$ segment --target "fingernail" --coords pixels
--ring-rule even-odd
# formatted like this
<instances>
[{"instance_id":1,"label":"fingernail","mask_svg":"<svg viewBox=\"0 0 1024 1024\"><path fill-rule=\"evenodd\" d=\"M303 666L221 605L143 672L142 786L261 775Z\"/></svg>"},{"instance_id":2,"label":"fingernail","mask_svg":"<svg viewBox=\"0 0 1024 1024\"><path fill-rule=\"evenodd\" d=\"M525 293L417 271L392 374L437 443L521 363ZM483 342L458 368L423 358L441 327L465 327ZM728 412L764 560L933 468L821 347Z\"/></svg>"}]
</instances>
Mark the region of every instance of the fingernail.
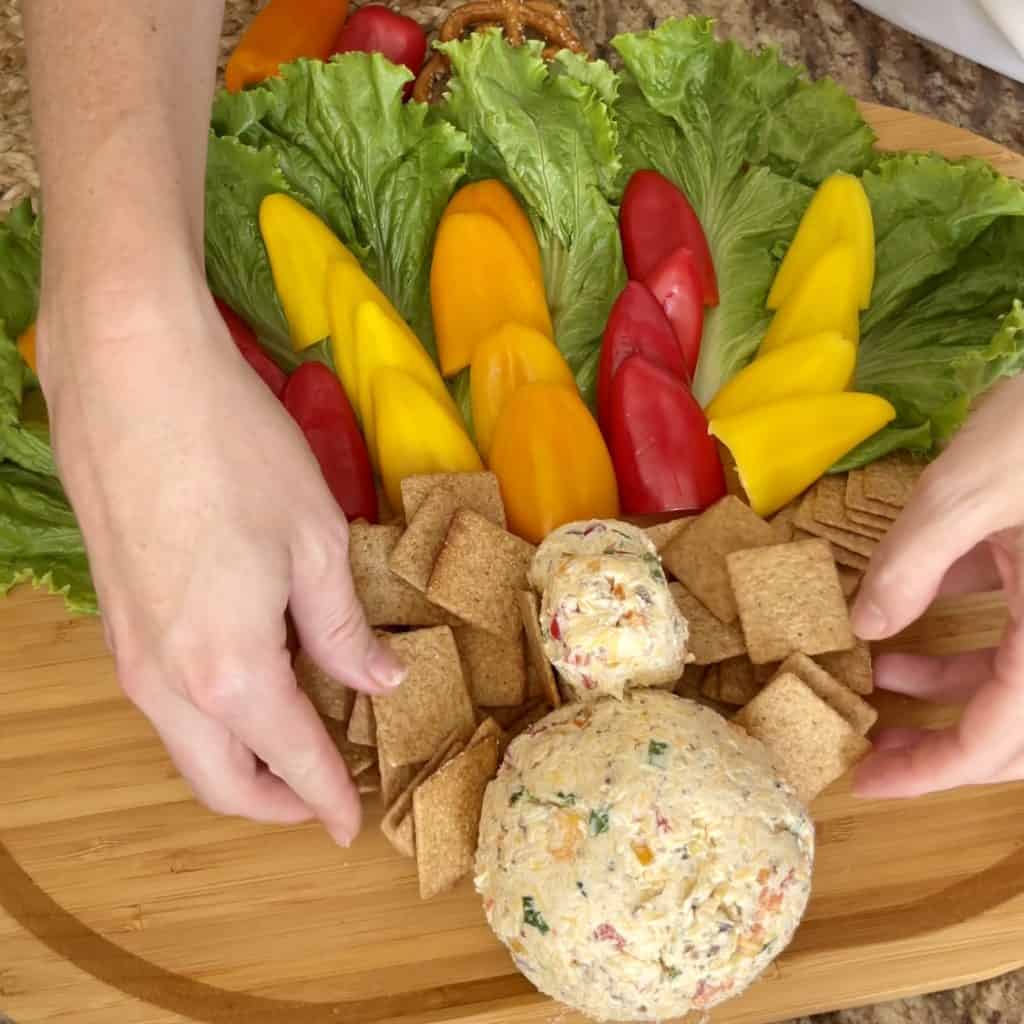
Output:
<instances>
[{"instance_id":1,"label":"fingernail","mask_svg":"<svg viewBox=\"0 0 1024 1024\"><path fill-rule=\"evenodd\" d=\"M367 660L367 669L373 681L382 687L389 689L397 688L404 681L406 674L406 669L400 660L392 651L382 644L378 644L370 653Z\"/></svg>"},{"instance_id":2,"label":"fingernail","mask_svg":"<svg viewBox=\"0 0 1024 1024\"><path fill-rule=\"evenodd\" d=\"M336 844L340 847L346 849L350 848L353 841L352 835L345 830L336 826L328 829L329 833Z\"/></svg>"},{"instance_id":3,"label":"fingernail","mask_svg":"<svg viewBox=\"0 0 1024 1024\"><path fill-rule=\"evenodd\" d=\"M887 636L887 621L881 609L870 599L860 599L855 605L852 618L855 631L863 640L882 639Z\"/></svg>"}]
</instances>

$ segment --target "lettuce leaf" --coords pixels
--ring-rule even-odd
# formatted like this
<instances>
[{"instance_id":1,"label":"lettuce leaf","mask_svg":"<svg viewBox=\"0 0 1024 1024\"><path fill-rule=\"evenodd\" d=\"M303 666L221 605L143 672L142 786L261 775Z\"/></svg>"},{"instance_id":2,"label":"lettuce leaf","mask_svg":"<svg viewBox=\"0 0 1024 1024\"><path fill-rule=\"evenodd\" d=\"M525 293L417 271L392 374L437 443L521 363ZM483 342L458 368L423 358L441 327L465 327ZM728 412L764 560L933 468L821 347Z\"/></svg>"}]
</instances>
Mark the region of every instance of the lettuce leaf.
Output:
<instances>
[{"instance_id":1,"label":"lettuce leaf","mask_svg":"<svg viewBox=\"0 0 1024 1024\"><path fill-rule=\"evenodd\" d=\"M402 93L410 74L376 54L349 53L328 64L303 60L283 67L280 76L241 94L220 93L214 105L213 133L261 156L263 165L246 167L246 173L259 175L247 189L237 184L233 191L249 222L255 219L260 198L270 190L287 191L324 219L350 248L431 352L435 350L430 312L429 273L431 250L437 223L466 165L467 140L421 104L403 104ZM224 223L207 231L207 240L226 254L235 246L233 277L242 281L266 260L258 234L245 227L241 239ZM213 167L210 188L225 191ZM249 307L242 305L237 312L250 317Z\"/></svg>"},{"instance_id":2,"label":"lettuce leaf","mask_svg":"<svg viewBox=\"0 0 1024 1024\"><path fill-rule=\"evenodd\" d=\"M670 19L654 31L617 37L613 42L627 69L616 107L626 173L654 167L686 192L702 222L712 250L722 296L720 307L709 311L693 392L705 405L752 356L767 327L766 298L779 263L817 184L836 170L859 174L874 162L874 136L850 97L829 80L810 83L801 69L784 64L775 50L748 52L734 43L716 41L709 18Z\"/></svg>"},{"instance_id":3,"label":"lettuce leaf","mask_svg":"<svg viewBox=\"0 0 1024 1024\"><path fill-rule=\"evenodd\" d=\"M546 293L558 344L573 370L584 399L593 402L601 339L610 309L626 280L614 204L622 188L617 128L608 105L616 90L616 77L603 62L588 63L572 54L561 54L551 66L544 63L539 42L515 49L506 45L498 31L475 32L468 40L441 46L453 62L454 76L440 114L468 137L470 147L469 176L474 179L495 177L507 184L523 203L536 231L544 265ZM464 395L465 387L455 384L456 396Z\"/></svg>"},{"instance_id":4,"label":"lettuce leaf","mask_svg":"<svg viewBox=\"0 0 1024 1024\"><path fill-rule=\"evenodd\" d=\"M62 595L70 611L94 614L98 612L98 604L91 578L83 539L66 498L56 478L32 473L6 462L0 464L0 592L5 593L17 584L27 582Z\"/></svg>"},{"instance_id":5,"label":"lettuce leaf","mask_svg":"<svg viewBox=\"0 0 1024 1024\"><path fill-rule=\"evenodd\" d=\"M13 208L0 224L0 318L12 336L17 337L35 320L38 306L41 266L41 232L39 220L33 212L30 200L26 199Z\"/></svg>"}]
</instances>

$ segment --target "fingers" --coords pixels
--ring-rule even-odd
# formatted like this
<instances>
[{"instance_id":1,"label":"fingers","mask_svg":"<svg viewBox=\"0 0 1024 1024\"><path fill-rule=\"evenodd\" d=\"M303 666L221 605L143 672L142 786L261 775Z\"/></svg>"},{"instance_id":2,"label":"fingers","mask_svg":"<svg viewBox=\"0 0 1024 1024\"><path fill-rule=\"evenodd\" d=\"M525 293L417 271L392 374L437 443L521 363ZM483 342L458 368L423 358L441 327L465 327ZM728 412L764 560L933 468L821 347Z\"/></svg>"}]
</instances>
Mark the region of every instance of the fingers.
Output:
<instances>
[{"instance_id":1,"label":"fingers","mask_svg":"<svg viewBox=\"0 0 1024 1024\"><path fill-rule=\"evenodd\" d=\"M216 677L194 686L191 695L202 712L222 723L278 777L312 811L339 845L349 846L361 828L361 808L358 794L342 758L309 701L296 685L284 648L273 657L262 657L255 651L232 667L223 663Z\"/></svg>"},{"instance_id":2,"label":"fingers","mask_svg":"<svg viewBox=\"0 0 1024 1024\"><path fill-rule=\"evenodd\" d=\"M944 577L939 590L939 596L948 597L992 592L1001 589L1003 581L989 542L983 542L953 564Z\"/></svg>"},{"instance_id":3,"label":"fingers","mask_svg":"<svg viewBox=\"0 0 1024 1024\"><path fill-rule=\"evenodd\" d=\"M241 816L264 823L292 824L310 820L315 814L286 784L258 764L255 757L222 725L205 715L184 698L165 689L158 698L161 706L144 709L151 719L172 759L198 800L217 813Z\"/></svg>"},{"instance_id":4,"label":"fingers","mask_svg":"<svg viewBox=\"0 0 1024 1024\"><path fill-rule=\"evenodd\" d=\"M880 640L895 635L921 616L938 594L948 572L992 530L985 509L975 502L957 503L944 489L923 487L918 490L877 550L860 588L852 613L854 631L865 640ZM941 472L942 458L933 467L937 474Z\"/></svg>"},{"instance_id":5,"label":"fingers","mask_svg":"<svg viewBox=\"0 0 1024 1024\"><path fill-rule=\"evenodd\" d=\"M1009 767L1020 761L1024 732L1024 687L1020 678L1012 679L996 676L979 688L955 727L936 732L924 732L915 739L905 732L900 743L885 744L863 763L857 774L854 790L859 796L881 798L910 797L967 785L985 783L1004 778Z\"/></svg>"},{"instance_id":6,"label":"fingers","mask_svg":"<svg viewBox=\"0 0 1024 1024\"><path fill-rule=\"evenodd\" d=\"M994 674L995 651L972 652L950 657L936 657L906 654L881 655L875 662L875 681L880 688L935 703L958 705L967 703Z\"/></svg>"},{"instance_id":7,"label":"fingers","mask_svg":"<svg viewBox=\"0 0 1024 1024\"><path fill-rule=\"evenodd\" d=\"M326 543L309 543L293 552L293 572L290 605L302 647L326 673L349 686L373 694L384 693L400 685L405 675L405 668L390 648L375 636L358 601L348 561L347 534L344 523L339 521L338 533Z\"/></svg>"}]
</instances>

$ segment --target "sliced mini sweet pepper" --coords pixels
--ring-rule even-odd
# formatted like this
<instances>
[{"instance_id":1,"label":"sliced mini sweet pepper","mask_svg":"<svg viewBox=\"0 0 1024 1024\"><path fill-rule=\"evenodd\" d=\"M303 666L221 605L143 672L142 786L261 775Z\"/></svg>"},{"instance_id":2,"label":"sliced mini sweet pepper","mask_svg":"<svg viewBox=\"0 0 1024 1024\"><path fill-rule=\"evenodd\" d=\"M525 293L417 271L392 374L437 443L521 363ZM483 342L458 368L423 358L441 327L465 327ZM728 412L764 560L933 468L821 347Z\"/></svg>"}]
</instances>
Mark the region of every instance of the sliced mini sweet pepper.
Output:
<instances>
[{"instance_id":1,"label":"sliced mini sweet pepper","mask_svg":"<svg viewBox=\"0 0 1024 1024\"><path fill-rule=\"evenodd\" d=\"M596 422L575 388L549 383L531 383L518 388L506 402L495 431L490 457L490 468L498 478L511 531L536 544L557 527L576 520L594 518L614 518L619 512L618 490L611 458Z\"/></svg>"},{"instance_id":2,"label":"sliced mini sweet pepper","mask_svg":"<svg viewBox=\"0 0 1024 1024\"><path fill-rule=\"evenodd\" d=\"M460 420L457 408L435 365L408 326L403 323L397 323L373 300L365 300L356 307L354 322L355 345L354 352L354 393L351 397L358 410L364 427L371 456L377 462L376 425L377 419L374 412L376 374L385 366L403 370L419 383L454 420Z\"/></svg>"},{"instance_id":3,"label":"sliced mini sweet pepper","mask_svg":"<svg viewBox=\"0 0 1024 1024\"><path fill-rule=\"evenodd\" d=\"M470 364L476 345L496 329L508 322L516 322L532 328L553 340L553 331L543 286L522 250L511 234L495 217L480 213L452 213L442 218L436 237L431 272L431 298L441 369L445 376L453 375Z\"/></svg>"},{"instance_id":4,"label":"sliced mini sweet pepper","mask_svg":"<svg viewBox=\"0 0 1024 1024\"><path fill-rule=\"evenodd\" d=\"M329 267L327 277L327 308L332 357L347 394L360 415L357 403L355 315L360 305L365 302L372 302L390 319L403 328L409 327L384 294L355 261L337 261Z\"/></svg>"},{"instance_id":5,"label":"sliced mini sweet pepper","mask_svg":"<svg viewBox=\"0 0 1024 1024\"><path fill-rule=\"evenodd\" d=\"M762 516L770 515L793 499L822 476L843 456L895 418L895 410L889 402L873 394L841 393L787 399L736 414L712 420L709 431L728 448L735 462L740 481L755 511Z\"/></svg>"},{"instance_id":6,"label":"sliced mini sweet pepper","mask_svg":"<svg viewBox=\"0 0 1024 1024\"><path fill-rule=\"evenodd\" d=\"M853 342L836 332L827 332L788 344L754 360L727 383L707 408L707 416L712 419L736 414L783 399L808 395L838 393L846 390L852 381L856 364L857 348Z\"/></svg>"},{"instance_id":7,"label":"sliced mini sweet pepper","mask_svg":"<svg viewBox=\"0 0 1024 1024\"><path fill-rule=\"evenodd\" d=\"M516 324L507 324L483 340L475 350L471 366L470 384L473 422L477 442L484 459L488 459L497 422L510 395L524 384L544 381L575 388L575 379L567 362L553 342L535 330Z\"/></svg>"},{"instance_id":8,"label":"sliced mini sweet pepper","mask_svg":"<svg viewBox=\"0 0 1024 1024\"><path fill-rule=\"evenodd\" d=\"M244 358L278 398L282 398L288 379L287 375L263 349L251 328L238 314L219 299L215 299L215 303L236 346Z\"/></svg>"},{"instance_id":9,"label":"sliced mini sweet pepper","mask_svg":"<svg viewBox=\"0 0 1024 1024\"><path fill-rule=\"evenodd\" d=\"M21 356L24 361L33 372L36 372L36 325L33 321L22 333L17 340L16 347Z\"/></svg>"},{"instance_id":10,"label":"sliced mini sweet pepper","mask_svg":"<svg viewBox=\"0 0 1024 1024\"><path fill-rule=\"evenodd\" d=\"M229 91L236 92L278 74L280 65L301 58L326 60L345 20L349 0L270 0L252 20L229 59L225 72L225 84Z\"/></svg>"},{"instance_id":11,"label":"sliced mini sweet pepper","mask_svg":"<svg viewBox=\"0 0 1024 1024\"><path fill-rule=\"evenodd\" d=\"M266 196L260 205L259 218L261 233L269 258L275 287L287 320L293 348L299 351L324 339L329 333L327 294L328 270L334 262L346 262L357 265L356 259L323 221L290 196L279 193Z\"/></svg>"},{"instance_id":12,"label":"sliced mini sweet pepper","mask_svg":"<svg viewBox=\"0 0 1024 1024\"><path fill-rule=\"evenodd\" d=\"M708 432L708 421L684 380L641 355L632 355L623 362L613 381L608 424L606 432L618 482L622 511L629 515L650 515L677 511L700 512L726 495L726 484L717 446Z\"/></svg>"},{"instance_id":13,"label":"sliced mini sweet pepper","mask_svg":"<svg viewBox=\"0 0 1024 1024\"><path fill-rule=\"evenodd\" d=\"M629 281L612 308L602 340L597 387L597 398L599 421L603 431L608 428L613 379L622 363L631 355L639 354L670 372L684 382L689 383L689 378L681 350L672 327L661 305L645 285L636 281Z\"/></svg>"},{"instance_id":14,"label":"sliced mini sweet pepper","mask_svg":"<svg viewBox=\"0 0 1024 1024\"><path fill-rule=\"evenodd\" d=\"M328 487L339 506L350 520L361 519L376 523L378 514L377 495L367 448L350 404L337 377L321 362L309 362L298 367L289 377L282 396L285 407L299 425L319 464Z\"/></svg>"},{"instance_id":15,"label":"sliced mini sweet pepper","mask_svg":"<svg viewBox=\"0 0 1024 1024\"><path fill-rule=\"evenodd\" d=\"M836 331L854 343L859 342L859 303L857 265L858 256L852 244L841 242L828 249L799 281L788 296L785 303L776 313L760 349L760 354L764 355L793 341L827 331Z\"/></svg>"},{"instance_id":16,"label":"sliced mini sweet pepper","mask_svg":"<svg viewBox=\"0 0 1024 1024\"><path fill-rule=\"evenodd\" d=\"M654 271L676 248L685 247L692 253L700 280L702 301L709 306L716 306L719 301L717 281L709 246L699 218L684 193L657 171L641 170L633 174L624 193L620 216L624 258L631 278L647 282Z\"/></svg>"},{"instance_id":17,"label":"sliced mini sweet pepper","mask_svg":"<svg viewBox=\"0 0 1024 1024\"><path fill-rule=\"evenodd\" d=\"M510 234L524 254L538 281L543 282L543 272L540 251L534 231L529 219L511 191L502 183L494 178L463 186L452 198L445 211L445 216L460 213L481 213L495 218Z\"/></svg>"},{"instance_id":18,"label":"sliced mini sweet pepper","mask_svg":"<svg viewBox=\"0 0 1024 1024\"><path fill-rule=\"evenodd\" d=\"M691 251L683 246L669 254L646 279L646 284L663 309L671 325L681 352L688 379L692 380L696 370L699 358L704 326L704 305L701 295L701 284L697 264Z\"/></svg>"},{"instance_id":19,"label":"sliced mini sweet pepper","mask_svg":"<svg viewBox=\"0 0 1024 1024\"><path fill-rule=\"evenodd\" d=\"M778 272L768 298L768 309L779 310L824 254L836 243L845 242L852 246L856 256L854 285L860 310L869 308L874 284L875 268L875 237L873 217L870 202L860 179L846 173L836 173L819 187L800 224L798 230Z\"/></svg>"},{"instance_id":20,"label":"sliced mini sweet pepper","mask_svg":"<svg viewBox=\"0 0 1024 1024\"><path fill-rule=\"evenodd\" d=\"M380 476L391 508L401 508L401 481L412 474L473 472L483 469L479 455L463 426L422 384L406 371L392 367L382 367L374 373L372 382L374 425Z\"/></svg>"}]
</instances>

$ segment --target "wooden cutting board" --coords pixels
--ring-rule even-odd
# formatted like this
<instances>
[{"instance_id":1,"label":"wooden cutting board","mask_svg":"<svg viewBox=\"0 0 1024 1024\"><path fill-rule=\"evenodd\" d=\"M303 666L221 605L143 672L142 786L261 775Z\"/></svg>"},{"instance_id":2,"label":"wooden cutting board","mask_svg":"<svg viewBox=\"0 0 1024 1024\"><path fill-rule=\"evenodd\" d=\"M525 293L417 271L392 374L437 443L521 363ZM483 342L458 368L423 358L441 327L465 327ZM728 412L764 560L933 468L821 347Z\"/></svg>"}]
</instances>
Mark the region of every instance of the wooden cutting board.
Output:
<instances>
[{"instance_id":1,"label":"wooden cutting board","mask_svg":"<svg viewBox=\"0 0 1024 1024\"><path fill-rule=\"evenodd\" d=\"M378 809L371 803L365 832L350 852L337 850L317 827L270 828L216 817L193 803L147 723L119 694L98 621L68 618L59 601L21 590L0 605L0 1007L19 1024L341 1024L424 1024L451 1020L469 1024L572 1024L580 1019L536 994L491 935L469 881L444 899L420 903L413 864L396 856L377 831ZM815 803L819 848L810 912L791 947L752 991L715 1012L719 1024L762 1024L792 1016L955 986L1024 965L1024 785L971 789L903 803L859 803L841 782ZM998 594L938 606L895 646L938 653L991 646L1000 636L1006 614ZM887 149L936 149L950 156L982 155L1005 172L1024 177L1024 159L974 136L913 115L868 105L865 109ZM886 695L877 698L885 724L942 724L955 714Z\"/></svg>"}]
</instances>

